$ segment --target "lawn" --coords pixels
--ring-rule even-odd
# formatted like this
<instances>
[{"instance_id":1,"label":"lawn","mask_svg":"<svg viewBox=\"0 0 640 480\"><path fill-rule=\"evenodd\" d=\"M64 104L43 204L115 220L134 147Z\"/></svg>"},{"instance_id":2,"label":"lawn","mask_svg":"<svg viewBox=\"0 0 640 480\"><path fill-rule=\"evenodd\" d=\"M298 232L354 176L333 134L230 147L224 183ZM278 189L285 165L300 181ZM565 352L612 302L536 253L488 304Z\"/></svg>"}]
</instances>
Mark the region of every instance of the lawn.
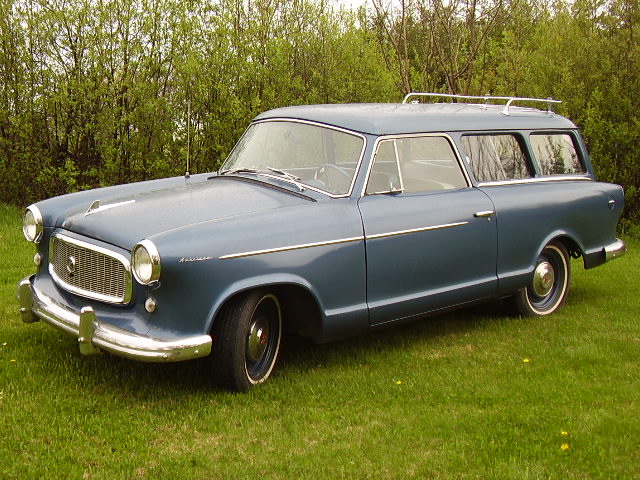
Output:
<instances>
[{"instance_id":1,"label":"lawn","mask_svg":"<svg viewBox=\"0 0 640 480\"><path fill-rule=\"evenodd\" d=\"M82 357L74 339L42 323L22 324L16 307L15 284L32 269L33 248L22 239L19 209L0 206L0 479L319 479L640 479L640 351L639 300L640 241L626 238L630 251L624 258L587 272L576 260L568 302L556 316L540 319L509 318L497 302L330 344L316 345L294 337L288 338L278 371L266 385L241 395L213 389L203 361L164 365L136 363L109 356Z\"/></svg>"}]
</instances>

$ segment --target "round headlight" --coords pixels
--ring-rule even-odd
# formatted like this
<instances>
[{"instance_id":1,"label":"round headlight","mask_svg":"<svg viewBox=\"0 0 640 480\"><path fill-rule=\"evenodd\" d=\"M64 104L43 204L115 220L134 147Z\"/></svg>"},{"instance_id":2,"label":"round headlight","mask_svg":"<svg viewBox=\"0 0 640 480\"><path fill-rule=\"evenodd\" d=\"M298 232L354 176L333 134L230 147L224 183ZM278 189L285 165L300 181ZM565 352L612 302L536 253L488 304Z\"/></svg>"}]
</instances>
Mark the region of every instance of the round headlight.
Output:
<instances>
[{"instance_id":1,"label":"round headlight","mask_svg":"<svg viewBox=\"0 0 640 480\"><path fill-rule=\"evenodd\" d=\"M43 231L43 220L40 210L34 205L30 205L25 211L23 218L23 233L26 239L30 242L37 243L41 240Z\"/></svg>"},{"instance_id":2,"label":"round headlight","mask_svg":"<svg viewBox=\"0 0 640 480\"><path fill-rule=\"evenodd\" d=\"M147 285L158 280L160 276L161 267L160 266L160 256L158 251L154 244L149 240L143 240L134 246L132 253L132 261L131 259L133 273L137 281L143 285Z\"/></svg>"}]
</instances>

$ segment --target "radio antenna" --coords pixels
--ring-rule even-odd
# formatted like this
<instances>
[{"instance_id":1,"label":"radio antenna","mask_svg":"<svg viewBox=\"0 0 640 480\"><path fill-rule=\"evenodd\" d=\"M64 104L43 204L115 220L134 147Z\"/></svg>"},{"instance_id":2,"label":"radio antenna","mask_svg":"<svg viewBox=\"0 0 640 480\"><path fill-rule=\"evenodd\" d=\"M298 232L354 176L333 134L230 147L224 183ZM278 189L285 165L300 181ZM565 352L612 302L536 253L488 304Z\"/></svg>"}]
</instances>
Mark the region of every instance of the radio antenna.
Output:
<instances>
[{"instance_id":1,"label":"radio antenna","mask_svg":"<svg viewBox=\"0 0 640 480\"><path fill-rule=\"evenodd\" d=\"M185 178L190 178L190 173L189 171L190 167L190 144L191 114L191 101L189 97L187 108L187 146L186 165L186 169Z\"/></svg>"}]
</instances>

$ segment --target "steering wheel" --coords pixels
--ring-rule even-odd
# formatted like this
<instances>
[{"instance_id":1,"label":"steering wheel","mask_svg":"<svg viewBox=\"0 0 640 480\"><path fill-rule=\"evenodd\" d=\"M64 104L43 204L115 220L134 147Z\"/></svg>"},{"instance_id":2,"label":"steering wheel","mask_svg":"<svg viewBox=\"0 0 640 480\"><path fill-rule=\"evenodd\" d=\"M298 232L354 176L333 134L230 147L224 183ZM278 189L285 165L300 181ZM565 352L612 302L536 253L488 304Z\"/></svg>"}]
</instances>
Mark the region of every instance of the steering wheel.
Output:
<instances>
[{"instance_id":1,"label":"steering wheel","mask_svg":"<svg viewBox=\"0 0 640 480\"><path fill-rule=\"evenodd\" d=\"M332 193L338 193L347 190L350 184L352 179L350 175L340 167L334 164L329 163L325 163L318 168L318 169L315 173L314 178L319 181L325 184ZM339 175L331 174L328 172L337 172Z\"/></svg>"}]
</instances>

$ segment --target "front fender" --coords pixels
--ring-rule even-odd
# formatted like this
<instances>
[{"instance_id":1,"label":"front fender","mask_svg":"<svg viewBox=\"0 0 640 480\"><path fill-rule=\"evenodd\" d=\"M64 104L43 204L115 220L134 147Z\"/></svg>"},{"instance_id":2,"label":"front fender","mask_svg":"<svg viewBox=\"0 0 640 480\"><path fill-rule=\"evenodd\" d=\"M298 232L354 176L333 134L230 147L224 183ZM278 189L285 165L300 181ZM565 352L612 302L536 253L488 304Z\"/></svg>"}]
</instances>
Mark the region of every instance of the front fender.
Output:
<instances>
[{"instance_id":1,"label":"front fender","mask_svg":"<svg viewBox=\"0 0 640 480\"><path fill-rule=\"evenodd\" d=\"M268 216L263 213L230 217L174 229L151 237L160 254L162 266L160 285L156 292L159 302L158 315L163 304L173 310L171 314L180 318L184 328L195 329L203 333L208 332L223 303L240 292L271 285L289 285L304 289L315 302L320 313L323 332L334 331L340 336L348 335L351 330L367 328L368 322L366 303L366 256L361 220L356 204L348 199L302 204L270 211ZM178 300L181 306L178 310L171 307L172 300Z\"/></svg>"},{"instance_id":2,"label":"front fender","mask_svg":"<svg viewBox=\"0 0 640 480\"><path fill-rule=\"evenodd\" d=\"M259 275L252 277L244 278L231 284L218 295L212 305L207 316L205 331L210 331L216 317L224 304L230 299L240 293L259 288L263 288L286 285L291 285L303 288L312 296L316 303L323 318L323 324L326 316L324 307L317 292L309 282L300 276L284 273L274 274Z\"/></svg>"}]
</instances>

